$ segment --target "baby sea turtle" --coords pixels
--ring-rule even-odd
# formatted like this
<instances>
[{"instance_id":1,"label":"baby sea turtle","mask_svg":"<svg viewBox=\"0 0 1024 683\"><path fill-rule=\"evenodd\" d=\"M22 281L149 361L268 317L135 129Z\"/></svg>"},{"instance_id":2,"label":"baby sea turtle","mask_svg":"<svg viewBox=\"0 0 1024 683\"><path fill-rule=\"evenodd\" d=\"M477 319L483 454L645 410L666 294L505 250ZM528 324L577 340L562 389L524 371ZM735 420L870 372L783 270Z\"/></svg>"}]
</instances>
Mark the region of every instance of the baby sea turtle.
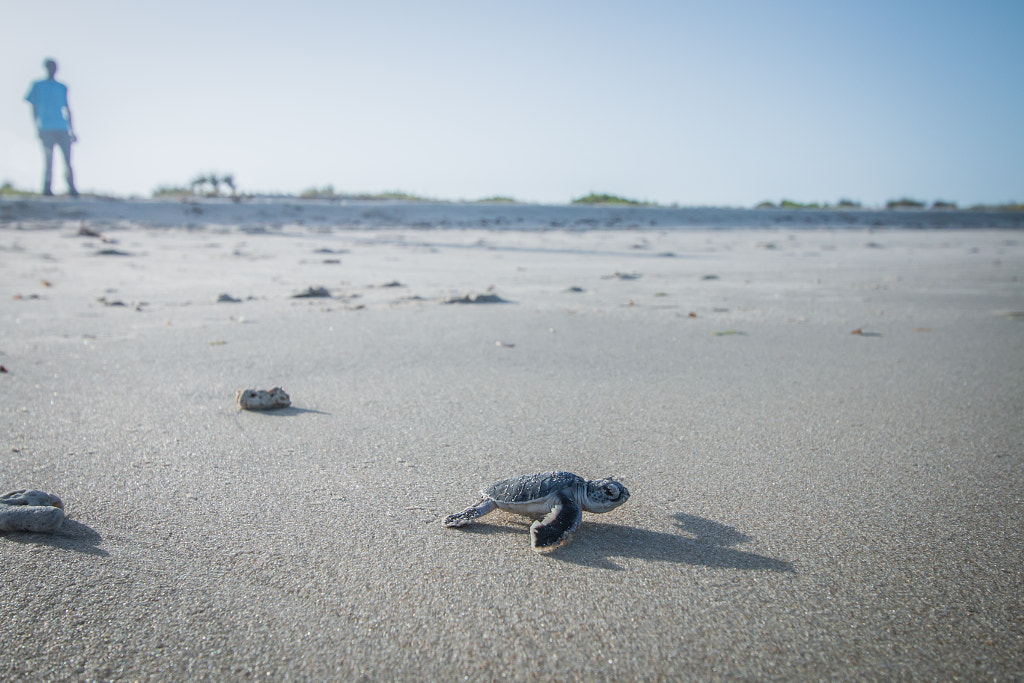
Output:
<instances>
[{"instance_id":1,"label":"baby sea turtle","mask_svg":"<svg viewBox=\"0 0 1024 683\"><path fill-rule=\"evenodd\" d=\"M532 548L539 552L552 550L564 544L580 524L583 511L594 513L608 512L625 502L630 494L624 485L612 479L588 480L570 472L556 471L521 476L499 481L481 491L481 501L461 512L448 516L444 521L445 527L460 527L498 508L512 513L543 518L531 524Z\"/></svg>"},{"instance_id":2,"label":"baby sea turtle","mask_svg":"<svg viewBox=\"0 0 1024 683\"><path fill-rule=\"evenodd\" d=\"M0 532L11 531L18 531L42 533L52 533L57 531L63 523L65 518L63 503L58 496L34 489L20 489L0 495Z\"/></svg>"},{"instance_id":3,"label":"baby sea turtle","mask_svg":"<svg viewBox=\"0 0 1024 683\"><path fill-rule=\"evenodd\" d=\"M289 395L280 387L275 387L268 391L252 389L240 390L236 391L236 402L242 410L272 410L289 407L291 404Z\"/></svg>"}]
</instances>

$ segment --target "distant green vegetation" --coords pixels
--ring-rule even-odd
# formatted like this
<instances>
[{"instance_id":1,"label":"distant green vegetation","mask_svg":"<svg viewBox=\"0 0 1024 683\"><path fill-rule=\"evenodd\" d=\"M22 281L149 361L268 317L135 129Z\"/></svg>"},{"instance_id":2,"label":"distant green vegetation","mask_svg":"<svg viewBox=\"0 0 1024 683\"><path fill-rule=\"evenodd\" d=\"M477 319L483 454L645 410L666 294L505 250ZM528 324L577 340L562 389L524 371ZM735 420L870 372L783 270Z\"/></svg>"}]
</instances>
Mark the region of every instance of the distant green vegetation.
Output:
<instances>
[{"instance_id":1,"label":"distant green vegetation","mask_svg":"<svg viewBox=\"0 0 1024 683\"><path fill-rule=\"evenodd\" d=\"M432 200L427 198L399 191L386 192L374 194L363 194L355 195L354 199L375 200L389 200L410 201L423 202Z\"/></svg>"},{"instance_id":2,"label":"distant green vegetation","mask_svg":"<svg viewBox=\"0 0 1024 683\"><path fill-rule=\"evenodd\" d=\"M154 190L152 194L152 198L178 198L188 196L192 194L191 189L181 186L161 185Z\"/></svg>"},{"instance_id":3,"label":"distant green vegetation","mask_svg":"<svg viewBox=\"0 0 1024 683\"><path fill-rule=\"evenodd\" d=\"M801 203L787 199L783 199L780 203L780 208L789 209L819 209L823 207L820 204L816 203Z\"/></svg>"},{"instance_id":4,"label":"distant green vegetation","mask_svg":"<svg viewBox=\"0 0 1024 683\"><path fill-rule=\"evenodd\" d=\"M33 192L20 190L16 188L9 182L4 182L0 187L0 196L21 197L33 196L37 194Z\"/></svg>"},{"instance_id":5,"label":"distant green vegetation","mask_svg":"<svg viewBox=\"0 0 1024 683\"><path fill-rule=\"evenodd\" d=\"M211 197L216 197L221 196L220 186L223 185L230 190L230 196L236 196L236 188L233 174L227 174L219 176L213 172L206 175L199 175L191 181L190 186L194 194ZM207 184L210 189L205 191Z\"/></svg>"},{"instance_id":6,"label":"distant green vegetation","mask_svg":"<svg viewBox=\"0 0 1024 683\"><path fill-rule=\"evenodd\" d=\"M840 199L836 204L802 203L785 199L778 204L768 201L761 202L754 207L758 209L772 209L776 208L789 209L820 209L824 210L847 209L863 209L861 202L847 199ZM921 210L927 208L931 210L944 210L951 211L960 210L956 202L941 200L935 200L930 207L925 202L906 197L898 199L888 201L884 208L888 210L898 210L902 209ZM1006 204L994 205L979 205L971 206L969 210L984 211L1024 211L1024 203L1011 202Z\"/></svg>"},{"instance_id":7,"label":"distant green vegetation","mask_svg":"<svg viewBox=\"0 0 1024 683\"><path fill-rule=\"evenodd\" d=\"M863 205L859 202L843 198L839 200L836 205L813 203L802 203L786 199L784 199L777 205L769 201L764 201L756 205L755 208L762 209L771 208L794 209L859 209Z\"/></svg>"},{"instance_id":8,"label":"distant green vegetation","mask_svg":"<svg viewBox=\"0 0 1024 683\"><path fill-rule=\"evenodd\" d=\"M237 190L233 173L220 175L215 173L199 174L186 186L161 185L154 190L152 196L156 198L174 198L190 196L207 197L219 197L224 196L237 197ZM222 186L230 192L226 195L220 191Z\"/></svg>"},{"instance_id":9,"label":"distant green vegetation","mask_svg":"<svg viewBox=\"0 0 1024 683\"><path fill-rule=\"evenodd\" d=\"M493 196L476 200L472 203L493 204L514 204L518 202L514 198L506 196Z\"/></svg>"},{"instance_id":10,"label":"distant green vegetation","mask_svg":"<svg viewBox=\"0 0 1024 683\"><path fill-rule=\"evenodd\" d=\"M1024 203L1016 202L1010 202L1005 204L993 205L974 205L970 207L970 210L975 211L999 211L1024 212Z\"/></svg>"},{"instance_id":11,"label":"distant green vegetation","mask_svg":"<svg viewBox=\"0 0 1024 683\"><path fill-rule=\"evenodd\" d=\"M634 205L636 206L645 205L646 203L609 194L603 194L591 193L592 194L572 200L571 204L587 204L591 205L598 204L623 205Z\"/></svg>"},{"instance_id":12,"label":"distant green vegetation","mask_svg":"<svg viewBox=\"0 0 1024 683\"><path fill-rule=\"evenodd\" d=\"M198 175L186 185L160 185L151 194L155 198L226 197L239 201L243 198L238 192L233 174L206 173ZM332 184L306 189L297 196L302 199L342 199L378 201L442 202L451 200L424 197L400 191L348 194L336 191ZM755 209L811 210L855 210L864 208L860 201L843 198L834 203L802 202L784 198L777 203L768 200L758 203ZM931 204L908 197L886 201L885 210L940 210L953 211L962 210L955 201L935 200ZM658 203L635 200L607 193L592 193L570 201L572 205L651 206L658 207ZM1012 201L1002 204L981 204L969 206L970 211L1024 212L1024 203ZM0 184L0 197L29 197L40 196L35 192L18 189L9 180ZM510 196L495 195L475 200L458 200L466 203L481 204L517 204L521 202ZM296 197L272 193L259 196L280 197ZM678 208L678 204L671 204L672 208ZM243 197L251 197L256 195L247 194Z\"/></svg>"},{"instance_id":13,"label":"distant green vegetation","mask_svg":"<svg viewBox=\"0 0 1024 683\"><path fill-rule=\"evenodd\" d=\"M886 203L886 209L922 209L925 207L925 203L920 201L905 197L897 200L891 200Z\"/></svg>"},{"instance_id":14,"label":"distant green vegetation","mask_svg":"<svg viewBox=\"0 0 1024 683\"><path fill-rule=\"evenodd\" d=\"M414 201L418 202L431 201L426 198L404 192L396 191L377 193L346 194L337 192L332 185L326 185L320 188L310 188L302 192L299 197L303 199L340 199Z\"/></svg>"},{"instance_id":15,"label":"distant green vegetation","mask_svg":"<svg viewBox=\"0 0 1024 683\"><path fill-rule=\"evenodd\" d=\"M0 197L17 197L28 198L43 197L41 193L32 191L22 190L15 187L8 181L0 184ZM113 195L88 191L81 191L78 196L84 198L94 198L108 200L114 200L119 198ZM54 195L61 196L69 196L58 192Z\"/></svg>"},{"instance_id":16,"label":"distant green vegetation","mask_svg":"<svg viewBox=\"0 0 1024 683\"><path fill-rule=\"evenodd\" d=\"M340 197L335 191L333 185L326 185L321 188L310 188L302 192L299 196L304 199L332 199Z\"/></svg>"}]
</instances>

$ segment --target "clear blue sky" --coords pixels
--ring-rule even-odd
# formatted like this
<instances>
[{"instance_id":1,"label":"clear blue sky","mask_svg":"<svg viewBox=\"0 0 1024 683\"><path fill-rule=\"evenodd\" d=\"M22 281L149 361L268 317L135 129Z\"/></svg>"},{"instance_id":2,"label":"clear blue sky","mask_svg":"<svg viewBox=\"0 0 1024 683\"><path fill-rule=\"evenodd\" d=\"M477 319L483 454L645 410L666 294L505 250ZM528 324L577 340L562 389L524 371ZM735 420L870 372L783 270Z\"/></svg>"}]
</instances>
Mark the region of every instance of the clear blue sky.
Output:
<instances>
[{"instance_id":1,"label":"clear blue sky","mask_svg":"<svg viewBox=\"0 0 1024 683\"><path fill-rule=\"evenodd\" d=\"M1024 2L993 0L725 1L517 2L399 0L394 2L177 0L159 3L111 0L26 2L3 0L0 13L0 178L23 188L38 188L42 161L24 96L48 55L59 61L58 79L68 84L78 143L74 155L80 190L148 196L159 184L184 184L201 172L233 173L243 192L294 192L331 183L340 192L399 190L437 198L472 199L501 194L528 201L563 203L593 191L682 205L750 206L762 200L835 201L843 197L874 205L902 196L967 204L1024 201Z\"/></svg>"}]
</instances>

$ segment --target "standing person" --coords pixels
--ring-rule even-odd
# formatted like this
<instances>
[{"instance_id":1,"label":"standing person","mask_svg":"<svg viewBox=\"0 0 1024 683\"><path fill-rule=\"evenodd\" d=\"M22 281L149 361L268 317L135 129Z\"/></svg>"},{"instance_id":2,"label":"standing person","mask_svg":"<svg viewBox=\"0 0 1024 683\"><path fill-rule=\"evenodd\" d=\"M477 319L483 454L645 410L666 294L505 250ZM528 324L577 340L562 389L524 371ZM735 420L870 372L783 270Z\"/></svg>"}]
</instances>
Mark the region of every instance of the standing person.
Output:
<instances>
[{"instance_id":1,"label":"standing person","mask_svg":"<svg viewBox=\"0 0 1024 683\"><path fill-rule=\"evenodd\" d=\"M45 165L43 188L43 195L52 195L51 183L52 175L53 147L59 146L63 154L66 172L65 176L70 196L79 196L74 184L71 162L71 144L77 140L73 130L70 110L67 98L67 86L54 79L58 64L52 59L46 59L44 65L48 74L47 79L34 82L25 98L32 106L34 121L43 146Z\"/></svg>"}]
</instances>

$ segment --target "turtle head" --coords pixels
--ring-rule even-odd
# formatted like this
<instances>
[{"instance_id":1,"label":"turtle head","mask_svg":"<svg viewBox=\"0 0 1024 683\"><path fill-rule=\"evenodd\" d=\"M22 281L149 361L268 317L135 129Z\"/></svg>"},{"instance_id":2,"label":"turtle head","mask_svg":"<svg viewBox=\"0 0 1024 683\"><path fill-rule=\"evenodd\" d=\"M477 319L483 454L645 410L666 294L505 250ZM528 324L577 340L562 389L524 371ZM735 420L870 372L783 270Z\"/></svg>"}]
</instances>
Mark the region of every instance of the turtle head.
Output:
<instances>
[{"instance_id":1,"label":"turtle head","mask_svg":"<svg viewBox=\"0 0 1024 683\"><path fill-rule=\"evenodd\" d=\"M628 499L630 494L624 485L613 479L607 478L605 479L588 481L586 487L587 511L597 513L607 512L624 503Z\"/></svg>"}]
</instances>

